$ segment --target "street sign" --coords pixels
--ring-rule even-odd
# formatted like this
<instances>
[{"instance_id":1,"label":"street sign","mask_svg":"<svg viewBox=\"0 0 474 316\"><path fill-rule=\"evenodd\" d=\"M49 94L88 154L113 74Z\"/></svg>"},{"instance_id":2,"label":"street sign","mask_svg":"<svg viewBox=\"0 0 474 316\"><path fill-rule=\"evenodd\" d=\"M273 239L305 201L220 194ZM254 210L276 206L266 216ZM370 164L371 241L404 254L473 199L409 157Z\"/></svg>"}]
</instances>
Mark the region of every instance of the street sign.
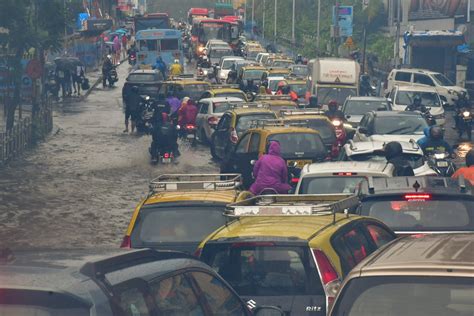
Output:
<instances>
[{"instance_id":1,"label":"street sign","mask_svg":"<svg viewBox=\"0 0 474 316\"><path fill-rule=\"evenodd\" d=\"M41 77L42 73L42 67L40 62L36 59L33 59L29 61L26 67L26 74L33 79L38 79Z\"/></svg>"},{"instance_id":2,"label":"street sign","mask_svg":"<svg viewBox=\"0 0 474 316\"><path fill-rule=\"evenodd\" d=\"M333 21L333 25L336 25L336 15L338 19L337 23L339 27L339 36L343 37L347 37L352 36L353 32L353 7L351 6L339 6L338 8L338 12L336 12L336 6L333 6L333 18L332 16Z\"/></svg>"}]
</instances>

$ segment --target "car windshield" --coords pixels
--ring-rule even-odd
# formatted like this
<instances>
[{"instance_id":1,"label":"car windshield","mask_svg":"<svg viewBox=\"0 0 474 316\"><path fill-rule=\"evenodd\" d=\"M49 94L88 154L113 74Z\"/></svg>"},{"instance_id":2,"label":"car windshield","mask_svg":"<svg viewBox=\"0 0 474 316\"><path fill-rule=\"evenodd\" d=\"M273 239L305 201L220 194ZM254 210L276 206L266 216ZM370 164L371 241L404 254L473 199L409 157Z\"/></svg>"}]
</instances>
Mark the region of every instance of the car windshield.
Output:
<instances>
[{"instance_id":1,"label":"car windshield","mask_svg":"<svg viewBox=\"0 0 474 316\"><path fill-rule=\"evenodd\" d=\"M228 98L232 97L237 98L244 100L245 100L245 94L242 92L218 92L216 93L215 93L214 97L226 97Z\"/></svg>"},{"instance_id":2,"label":"car windshield","mask_svg":"<svg viewBox=\"0 0 474 316\"><path fill-rule=\"evenodd\" d=\"M127 81L134 82L153 82L157 80L158 79L156 74L134 74L132 73L127 77Z\"/></svg>"},{"instance_id":3,"label":"car windshield","mask_svg":"<svg viewBox=\"0 0 474 316\"><path fill-rule=\"evenodd\" d=\"M214 102L213 105L213 113L223 113L228 110L232 108L233 106L234 105L243 103L243 101L241 102L231 101L233 102Z\"/></svg>"},{"instance_id":4,"label":"car windshield","mask_svg":"<svg viewBox=\"0 0 474 316\"><path fill-rule=\"evenodd\" d=\"M204 262L208 264L219 274L242 296L274 296L297 295L324 295L320 280L307 247L291 246L273 246L268 242L263 246L257 246L253 243L237 242L239 243L209 244L204 247L201 258Z\"/></svg>"},{"instance_id":5,"label":"car windshield","mask_svg":"<svg viewBox=\"0 0 474 316\"><path fill-rule=\"evenodd\" d=\"M377 218L381 220L391 228L396 231L474 231L474 201L452 200L422 199L422 198L410 200L402 197L397 199L370 201L362 202L360 209L360 214Z\"/></svg>"},{"instance_id":6,"label":"car windshield","mask_svg":"<svg viewBox=\"0 0 474 316\"><path fill-rule=\"evenodd\" d=\"M424 129L424 128L428 126L426 121L421 115L413 116L407 116L380 116L376 118L374 130L375 134L379 134L381 135L386 134L399 135L422 134Z\"/></svg>"},{"instance_id":7,"label":"car windshield","mask_svg":"<svg viewBox=\"0 0 474 316\"><path fill-rule=\"evenodd\" d=\"M247 52L247 56L245 57L249 58L253 58L253 59L261 52L257 50L251 50Z\"/></svg>"},{"instance_id":8,"label":"car windshield","mask_svg":"<svg viewBox=\"0 0 474 316\"><path fill-rule=\"evenodd\" d=\"M310 176L302 178L299 190L299 194L331 194L350 193L354 193L359 183L363 181L366 178L362 176L333 176L313 177Z\"/></svg>"},{"instance_id":9,"label":"car windshield","mask_svg":"<svg viewBox=\"0 0 474 316\"><path fill-rule=\"evenodd\" d=\"M251 114L243 115L239 117L236 125L236 130L238 135L240 136L250 128L253 127L253 121L260 120L267 120L276 119L276 115L272 113L254 113L256 114Z\"/></svg>"},{"instance_id":10,"label":"car windshield","mask_svg":"<svg viewBox=\"0 0 474 316\"><path fill-rule=\"evenodd\" d=\"M308 67L306 66L293 66L292 69L291 73L297 76L302 76L306 77L308 74Z\"/></svg>"},{"instance_id":11,"label":"car windshield","mask_svg":"<svg viewBox=\"0 0 474 316\"><path fill-rule=\"evenodd\" d=\"M184 90L179 91L177 96L179 99L183 99L184 97L188 97L195 100L199 99L203 93L209 89L209 85L205 84L190 84L188 85L184 85Z\"/></svg>"},{"instance_id":12,"label":"car windshield","mask_svg":"<svg viewBox=\"0 0 474 316\"><path fill-rule=\"evenodd\" d=\"M225 209L225 206L209 206L191 205L189 206L159 207L157 206L146 206L141 209L131 236L131 240L133 247L152 245L160 243L187 242L199 242L206 236L225 223L225 218L222 214Z\"/></svg>"},{"instance_id":13,"label":"car windshield","mask_svg":"<svg viewBox=\"0 0 474 316\"><path fill-rule=\"evenodd\" d=\"M405 91L398 91L395 102L396 105L405 105L407 106L413 104L413 100L415 95L419 95L421 98L421 104L425 106L432 107L440 107L441 105L439 95L435 92L425 92Z\"/></svg>"},{"instance_id":14,"label":"car windshield","mask_svg":"<svg viewBox=\"0 0 474 316\"><path fill-rule=\"evenodd\" d=\"M352 96L357 96L357 91L353 88L347 88L327 87L321 87L317 89L318 103L320 105L326 105L332 100L336 100L338 104L342 105L345 101L347 97Z\"/></svg>"},{"instance_id":15,"label":"car windshield","mask_svg":"<svg viewBox=\"0 0 474 316\"><path fill-rule=\"evenodd\" d=\"M317 131L318 131L323 141L326 145L331 144L331 145L336 141L336 137L334 127L331 123L325 120L321 119L308 119L308 127Z\"/></svg>"},{"instance_id":16,"label":"car windshield","mask_svg":"<svg viewBox=\"0 0 474 316\"><path fill-rule=\"evenodd\" d=\"M348 160L355 161L367 161L382 162L386 163L385 153L381 150L382 151L375 151L371 153L365 154L355 154L348 156ZM415 169L421 167L424 163L424 156L421 154L410 154L404 153L403 156L408 162L414 170Z\"/></svg>"},{"instance_id":17,"label":"car windshield","mask_svg":"<svg viewBox=\"0 0 474 316\"><path fill-rule=\"evenodd\" d=\"M215 50L211 50L209 54L209 57L213 59L220 58L225 56L229 56L233 55L232 51L230 50L217 49Z\"/></svg>"},{"instance_id":18,"label":"car windshield","mask_svg":"<svg viewBox=\"0 0 474 316\"><path fill-rule=\"evenodd\" d=\"M275 60L271 66L271 67L276 68L286 68L292 65L294 63L291 61L285 61Z\"/></svg>"},{"instance_id":19,"label":"car windshield","mask_svg":"<svg viewBox=\"0 0 474 316\"><path fill-rule=\"evenodd\" d=\"M307 91L306 86L306 84L302 83L300 84L289 84L291 90L295 92L299 98L301 98L305 97L306 91Z\"/></svg>"},{"instance_id":20,"label":"car windshield","mask_svg":"<svg viewBox=\"0 0 474 316\"><path fill-rule=\"evenodd\" d=\"M369 277L361 277L353 279L343 288L331 315L360 316L372 315L383 316L399 315L416 316L454 316L471 315L474 308L474 298L473 277L413 276L373 276ZM445 249L448 254L449 249Z\"/></svg>"},{"instance_id":21,"label":"car windshield","mask_svg":"<svg viewBox=\"0 0 474 316\"><path fill-rule=\"evenodd\" d=\"M433 76L436 82L441 86L455 86L455 85L452 81L442 74L434 74Z\"/></svg>"},{"instance_id":22,"label":"car windshield","mask_svg":"<svg viewBox=\"0 0 474 316\"><path fill-rule=\"evenodd\" d=\"M343 111L345 115L363 115L371 111L389 110L388 102L384 101L371 101L351 100L347 100L345 105Z\"/></svg>"},{"instance_id":23,"label":"car windshield","mask_svg":"<svg viewBox=\"0 0 474 316\"><path fill-rule=\"evenodd\" d=\"M280 78L280 79L273 80L269 80L269 89L272 91L276 91L277 89L278 83L282 81L285 81L284 78Z\"/></svg>"},{"instance_id":24,"label":"car windshield","mask_svg":"<svg viewBox=\"0 0 474 316\"><path fill-rule=\"evenodd\" d=\"M291 158L295 159L302 158L317 159L321 159L325 157L327 153L327 151L321 138L319 135L311 133L303 133L300 132L296 133L287 133L273 134L268 137L267 142L272 141L279 141L281 148L281 156L286 159Z\"/></svg>"},{"instance_id":25,"label":"car windshield","mask_svg":"<svg viewBox=\"0 0 474 316\"><path fill-rule=\"evenodd\" d=\"M232 59L228 59L223 61L222 69L226 69L225 70L232 68L231 67L235 62L236 61Z\"/></svg>"},{"instance_id":26,"label":"car windshield","mask_svg":"<svg viewBox=\"0 0 474 316\"><path fill-rule=\"evenodd\" d=\"M263 74L265 70L258 70L252 69L254 70L245 70L243 74L243 78L241 79L248 80L261 80L262 74Z\"/></svg>"}]
</instances>

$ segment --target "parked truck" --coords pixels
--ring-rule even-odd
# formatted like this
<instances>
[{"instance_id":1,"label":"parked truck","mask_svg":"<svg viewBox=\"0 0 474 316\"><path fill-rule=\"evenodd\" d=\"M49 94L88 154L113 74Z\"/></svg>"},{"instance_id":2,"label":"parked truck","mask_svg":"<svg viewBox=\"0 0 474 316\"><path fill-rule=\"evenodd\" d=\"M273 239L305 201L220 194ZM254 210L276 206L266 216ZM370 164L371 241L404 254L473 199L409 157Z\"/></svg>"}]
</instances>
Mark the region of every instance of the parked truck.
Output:
<instances>
[{"instance_id":1,"label":"parked truck","mask_svg":"<svg viewBox=\"0 0 474 316\"><path fill-rule=\"evenodd\" d=\"M336 100L340 106L342 105L348 96L355 96L359 94L359 87L360 67L359 63L353 60L341 58L319 58L308 61L309 75L307 83L307 90L310 95L316 95L318 98L318 104L326 107L330 100Z\"/></svg>"}]
</instances>

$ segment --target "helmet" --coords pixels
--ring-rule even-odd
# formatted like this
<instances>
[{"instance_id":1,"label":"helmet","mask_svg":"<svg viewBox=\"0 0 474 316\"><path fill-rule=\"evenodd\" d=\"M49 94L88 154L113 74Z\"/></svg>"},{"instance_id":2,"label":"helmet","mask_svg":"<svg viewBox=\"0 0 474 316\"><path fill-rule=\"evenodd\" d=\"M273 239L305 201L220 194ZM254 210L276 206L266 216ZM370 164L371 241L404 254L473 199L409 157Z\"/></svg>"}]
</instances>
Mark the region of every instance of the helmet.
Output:
<instances>
[{"instance_id":1,"label":"helmet","mask_svg":"<svg viewBox=\"0 0 474 316\"><path fill-rule=\"evenodd\" d=\"M107 55L107 59L112 59L112 57L109 53L109 55Z\"/></svg>"},{"instance_id":2,"label":"helmet","mask_svg":"<svg viewBox=\"0 0 474 316\"><path fill-rule=\"evenodd\" d=\"M436 126L432 126L430 130L430 138L434 139L435 140L439 140L443 139L443 131L440 127Z\"/></svg>"},{"instance_id":3,"label":"helmet","mask_svg":"<svg viewBox=\"0 0 474 316\"><path fill-rule=\"evenodd\" d=\"M421 96L418 94L417 93L414 97L413 102L416 103L421 103Z\"/></svg>"},{"instance_id":4,"label":"helmet","mask_svg":"<svg viewBox=\"0 0 474 316\"><path fill-rule=\"evenodd\" d=\"M280 88L281 88L287 85L288 84L284 81L280 81L280 83L279 81L277 87Z\"/></svg>"},{"instance_id":5,"label":"helmet","mask_svg":"<svg viewBox=\"0 0 474 316\"><path fill-rule=\"evenodd\" d=\"M394 141L387 143L384 147L385 156L387 160L389 160L395 157L399 156L403 154L403 149L400 143L395 141Z\"/></svg>"},{"instance_id":6,"label":"helmet","mask_svg":"<svg viewBox=\"0 0 474 316\"><path fill-rule=\"evenodd\" d=\"M297 58L301 58L302 56L303 55L299 54L298 53Z\"/></svg>"},{"instance_id":7,"label":"helmet","mask_svg":"<svg viewBox=\"0 0 474 316\"><path fill-rule=\"evenodd\" d=\"M467 167L474 166L474 149L470 149L466 155L466 165Z\"/></svg>"},{"instance_id":8,"label":"helmet","mask_svg":"<svg viewBox=\"0 0 474 316\"><path fill-rule=\"evenodd\" d=\"M291 90L290 86L288 85L286 85L282 87L282 92L285 94L289 94Z\"/></svg>"},{"instance_id":9,"label":"helmet","mask_svg":"<svg viewBox=\"0 0 474 316\"><path fill-rule=\"evenodd\" d=\"M174 62L175 64L179 64L179 60L177 59L175 59Z\"/></svg>"},{"instance_id":10,"label":"helmet","mask_svg":"<svg viewBox=\"0 0 474 316\"><path fill-rule=\"evenodd\" d=\"M335 108L333 107L337 108L338 106L338 104L336 100L330 100L328 104L329 109L330 108Z\"/></svg>"}]
</instances>

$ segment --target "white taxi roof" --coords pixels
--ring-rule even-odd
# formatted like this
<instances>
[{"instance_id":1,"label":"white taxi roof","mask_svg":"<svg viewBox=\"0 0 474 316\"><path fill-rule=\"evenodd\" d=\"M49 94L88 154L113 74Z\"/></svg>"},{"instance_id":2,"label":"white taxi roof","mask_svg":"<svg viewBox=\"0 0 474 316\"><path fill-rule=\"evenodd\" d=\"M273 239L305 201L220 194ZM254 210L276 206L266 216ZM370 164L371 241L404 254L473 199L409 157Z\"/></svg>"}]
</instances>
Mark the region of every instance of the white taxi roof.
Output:
<instances>
[{"instance_id":1,"label":"white taxi roof","mask_svg":"<svg viewBox=\"0 0 474 316\"><path fill-rule=\"evenodd\" d=\"M379 141L352 142L351 141L344 145L344 150L348 156L362 154L370 153L374 151L382 151L386 143L387 142ZM406 153L423 155L423 151L418 145L415 140L413 140L408 142L404 141L399 141L402 147L403 152Z\"/></svg>"},{"instance_id":2,"label":"white taxi roof","mask_svg":"<svg viewBox=\"0 0 474 316\"><path fill-rule=\"evenodd\" d=\"M311 177L322 177L342 175L345 173L356 173L359 175L364 176L391 177L393 174L394 165L381 162L375 162L367 161L369 162L347 161L339 161L333 162L314 163L306 165L301 172L301 178L310 176Z\"/></svg>"},{"instance_id":3,"label":"white taxi roof","mask_svg":"<svg viewBox=\"0 0 474 316\"><path fill-rule=\"evenodd\" d=\"M209 102L209 101L213 103L227 102L238 103L245 103L245 101L240 98L234 97L213 97L211 98L207 98L199 100L199 102Z\"/></svg>"}]
</instances>

